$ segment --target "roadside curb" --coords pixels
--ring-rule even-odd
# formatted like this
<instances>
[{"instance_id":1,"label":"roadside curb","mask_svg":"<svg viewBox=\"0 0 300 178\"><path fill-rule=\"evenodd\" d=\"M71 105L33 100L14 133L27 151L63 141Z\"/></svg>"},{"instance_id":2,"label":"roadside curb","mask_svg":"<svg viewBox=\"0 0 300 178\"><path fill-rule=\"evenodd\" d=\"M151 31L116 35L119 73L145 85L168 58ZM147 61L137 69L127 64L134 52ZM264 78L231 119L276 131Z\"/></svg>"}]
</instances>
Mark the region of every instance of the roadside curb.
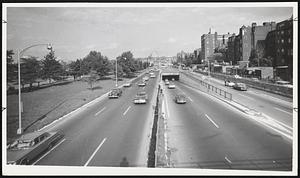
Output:
<instances>
[{"instance_id":1,"label":"roadside curb","mask_svg":"<svg viewBox=\"0 0 300 178\"><path fill-rule=\"evenodd\" d=\"M110 91L107 92L91 101L85 104L66 114L57 119L56 119L50 123L39 129L33 132L40 131L41 131L48 128L49 127L53 125L57 122L58 122L75 113L76 112L77 112L90 106L91 105L100 101L106 96L107 96ZM133 80L137 79L146 73L146 71L143 71L141 74L134 78L129 80L128 82L132 82ZM123 84L117 87L118 88L123 88L125 84Z\"/></svg>"}]
</instances>

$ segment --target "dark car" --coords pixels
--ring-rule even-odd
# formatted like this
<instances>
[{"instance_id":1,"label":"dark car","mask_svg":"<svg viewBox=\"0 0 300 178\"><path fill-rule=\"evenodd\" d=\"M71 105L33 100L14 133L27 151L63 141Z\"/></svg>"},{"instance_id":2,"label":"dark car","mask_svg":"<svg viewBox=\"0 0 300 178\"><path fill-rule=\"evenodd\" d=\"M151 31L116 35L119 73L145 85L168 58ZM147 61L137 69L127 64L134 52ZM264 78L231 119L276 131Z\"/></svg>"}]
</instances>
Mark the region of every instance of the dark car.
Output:
<instances>
[{"instance_id":1,"label":"dark car","mask_svg":"<svg viewBox=\"0 0 300 178\"><path fill-rule=\"evenodd\" d=\"M114 88L116 89L112 89L110 93L108 95L109 98L119 98L122 94L122 90L118 88Z\"/></svg>"},{"instance_id":2,"label":"dark car","mask_svg":"<svg viewBox=\"0 0 300 178\"><path fill-rule=\"evenodd\" d=\"M63 134L58 132L42 132L38 131L36 132L30 133L23 135L12 143L7 146L7 164L10 165L28 165L30 164L40 156L48 150L49 150L54 146L63 138Z\"/></svg>"},{"instance_id":3,"label":"dark car","mask_svg":"<svg viewBox=\"0 0 300 178\"><path fill-rule=\"evenodd\" d=\"M182 94L179 94L175 96L175 102L178 104L185 104L187 102L186 97L186 96Z\"/></svg>"},{"instance_id":4,"label":"dark car","mask_svg":"<svg viewBox=\"0 0 300 178\"><path fill-rule=\"evenodd\" d=\"M235 85L233 85L233 88L237 90L246 91L248 87L247 88L246 84L242 83L235 83Z\"/></svg>"}]
</instances>

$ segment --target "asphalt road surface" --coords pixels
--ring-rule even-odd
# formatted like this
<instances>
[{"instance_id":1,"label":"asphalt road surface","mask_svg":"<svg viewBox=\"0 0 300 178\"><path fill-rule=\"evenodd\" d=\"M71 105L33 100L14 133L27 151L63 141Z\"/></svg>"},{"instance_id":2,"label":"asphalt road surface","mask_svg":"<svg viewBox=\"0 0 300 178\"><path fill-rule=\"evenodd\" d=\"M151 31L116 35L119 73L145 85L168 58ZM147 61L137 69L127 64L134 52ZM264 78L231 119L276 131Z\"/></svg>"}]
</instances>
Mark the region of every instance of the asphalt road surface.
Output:
<instances>
[{"instance_id":1,"label":"asphalt road surface","mask_svg":"<svg viewBox=\"0 0 300 178\"><path fill-rule=\"evenodd\" d=\"M106 96L99 102L77 112L46 129L52 131L62 130L65 135L64 139L51 151L39 159L33 164L40 165L82 166L104 166L117 167L124 166L137 167L147 167L147 157L151 130L153 118L152 111L155 112L151 102L156 100L155 92L157 85L158 77L154 78L150 78L145 88L137 87L137 80L130 88L123 88L123 93L121 97L117 99L110 99ZM147 92L149 101L144 105L133 105L133 99L137 92L144 89ZM158 76L158 71L155 75Z\"/></svg>"},{"instance_id":2,"label":"asphalt road surface","mask_svg":"<svg viewBox=\"0 0 300 178\"><path fill-rule=\"evenodd\" d=\"M224 103L219 100L193 88L187 86L180 82L175 82L176 89L168 89L164 85L163 111L167 120L168 139L167 143L170 153L169 157L171 167L198 168L211 168L249 170L292 170L292 141L251 119L247 115ZM173 99L176 93L184 93L187 97L189 101L185 104L176 104Z\"/></svg>"}]
</instances>

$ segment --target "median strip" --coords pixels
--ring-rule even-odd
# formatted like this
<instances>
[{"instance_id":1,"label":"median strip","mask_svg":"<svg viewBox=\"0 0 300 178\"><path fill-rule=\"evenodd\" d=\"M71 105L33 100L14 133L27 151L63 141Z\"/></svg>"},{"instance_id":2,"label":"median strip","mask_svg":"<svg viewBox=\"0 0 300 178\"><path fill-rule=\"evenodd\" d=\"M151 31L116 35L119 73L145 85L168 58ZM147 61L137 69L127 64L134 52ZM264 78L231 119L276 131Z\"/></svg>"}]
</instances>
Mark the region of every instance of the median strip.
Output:
<instances>
[{"instance_id":1,"label":"median strip","mask_svg":"<svg viewBox=\"0 0 300 178\"><path fill-rule=\"evenodd\" d=\"M290 115L294 115L293 114L286 111L278 108L276 107L273 108L279 111L283 112Z\"/></svg>"}]
</instances>

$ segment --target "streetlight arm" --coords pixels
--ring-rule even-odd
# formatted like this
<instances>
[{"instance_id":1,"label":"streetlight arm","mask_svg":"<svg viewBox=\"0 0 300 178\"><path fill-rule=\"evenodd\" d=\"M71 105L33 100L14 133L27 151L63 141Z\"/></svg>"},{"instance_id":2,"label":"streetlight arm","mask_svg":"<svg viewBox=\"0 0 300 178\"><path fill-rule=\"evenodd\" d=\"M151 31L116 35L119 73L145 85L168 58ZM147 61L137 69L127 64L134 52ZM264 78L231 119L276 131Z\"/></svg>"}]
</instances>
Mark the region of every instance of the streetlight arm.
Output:
<instances>
[{"instance_id":1,"label":"streetlight arm","mask_svg":"<svg viewBox=\"0 0 300 178\"><path fill-rule=\"evenodd\" d=\"M40 46L44 46L44 45L48 46L50 44L34 44L36 45L32 45L21 50L20 51L19 53L21 57L21 53L23 53L27 50L33 47ZM52 50L52 47L51 48Z\"/></svg>"}]
</instances>

